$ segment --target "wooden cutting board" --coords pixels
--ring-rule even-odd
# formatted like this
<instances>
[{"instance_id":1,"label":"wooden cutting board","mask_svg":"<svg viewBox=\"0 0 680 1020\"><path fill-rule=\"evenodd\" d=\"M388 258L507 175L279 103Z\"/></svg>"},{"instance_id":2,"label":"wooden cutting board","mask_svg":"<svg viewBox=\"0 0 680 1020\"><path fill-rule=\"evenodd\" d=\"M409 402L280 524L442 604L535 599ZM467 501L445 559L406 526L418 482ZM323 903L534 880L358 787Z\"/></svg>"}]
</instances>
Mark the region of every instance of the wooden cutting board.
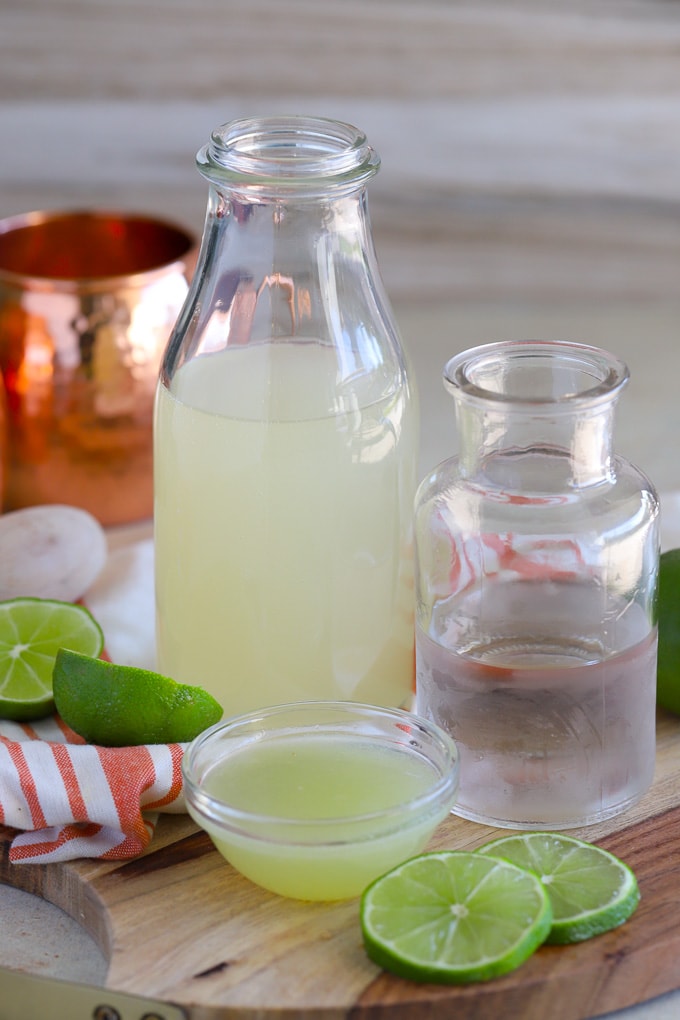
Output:
<instances>
[{"instance_id":1,"label":"wooden cutting board","mask_svg":"<svg viewBox=\"0 0 680 1020\"><path fill-rule=\"evenodd\" d=\"M7 851L13 830L0 828L0 880L50 900L82 924L111 961L106 984L110 989L158 998L184 1007L190 1020L286 1019L417 1020L450 1016L460 1020L496 1020L499 1016L538 1020L579 1020L630 1005L680 987L680 719L664 714L658 718L657 768L653 788L640 804L618 819L573 833L611 850L629 863L637 873L643 900L633 918L620 928L585 943L566 947L543 947L514 974L482 984L453 988L412 983L384 974L367 959L362 947L356 900L339 904L307 904L283 899L258 888L234 872L213 849L208 839L186 816L164 816L147 854L131 861L113 864L87 860L61 865L9 865ZM500 831L451 817L439 829L430 848L472 849L494 837Z\"/></svg>"}]
</instances>

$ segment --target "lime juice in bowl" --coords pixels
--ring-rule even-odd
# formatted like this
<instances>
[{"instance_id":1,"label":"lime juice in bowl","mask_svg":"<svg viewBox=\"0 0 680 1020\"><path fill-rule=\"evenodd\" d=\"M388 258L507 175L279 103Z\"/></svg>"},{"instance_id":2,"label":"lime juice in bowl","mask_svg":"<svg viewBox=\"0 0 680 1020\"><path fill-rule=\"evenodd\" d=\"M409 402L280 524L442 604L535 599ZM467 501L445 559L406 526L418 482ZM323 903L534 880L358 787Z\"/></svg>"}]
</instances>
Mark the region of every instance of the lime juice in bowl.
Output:
<instances>
[{"instance_id":1,"label":"lime juice in bowl","mask_svg":"<svg viewBox=\"0 0 680 1020\"><path fill-rule=\"evenodd\" d=\"M409 713L356 703L310 702L278 706L222 722L204 732L189 746L183 765L187 807L194 820L208 833L222 856L251 881L281 895L304 900L339 900L358 896L369 882L403 860L421 851L454 802L458 784L458 761L455 745L440 729Z\"/></svg>"}]
</instances>

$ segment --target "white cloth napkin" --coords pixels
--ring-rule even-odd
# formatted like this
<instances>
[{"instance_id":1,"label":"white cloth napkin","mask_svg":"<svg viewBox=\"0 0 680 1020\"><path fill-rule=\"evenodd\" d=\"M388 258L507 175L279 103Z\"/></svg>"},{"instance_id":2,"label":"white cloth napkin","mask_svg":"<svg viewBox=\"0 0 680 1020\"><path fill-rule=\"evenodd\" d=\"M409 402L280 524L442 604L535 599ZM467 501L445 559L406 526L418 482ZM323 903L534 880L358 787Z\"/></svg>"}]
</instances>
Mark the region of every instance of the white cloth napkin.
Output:
<instances>
[{"instance_id":1,"label":"white cloth napkin","mask_svg":"<svg viewBox=\"0 0 680 1020\"><path fill-rule=\"evenodd\" d=\"M147 538L125 544L124 537L114 537L107 562L102 572L82 600L98 621L104 631L108 655L113 662L154 670L156 665L154 630L154 618L153 539Z\"/></svg>"}]
</instances>

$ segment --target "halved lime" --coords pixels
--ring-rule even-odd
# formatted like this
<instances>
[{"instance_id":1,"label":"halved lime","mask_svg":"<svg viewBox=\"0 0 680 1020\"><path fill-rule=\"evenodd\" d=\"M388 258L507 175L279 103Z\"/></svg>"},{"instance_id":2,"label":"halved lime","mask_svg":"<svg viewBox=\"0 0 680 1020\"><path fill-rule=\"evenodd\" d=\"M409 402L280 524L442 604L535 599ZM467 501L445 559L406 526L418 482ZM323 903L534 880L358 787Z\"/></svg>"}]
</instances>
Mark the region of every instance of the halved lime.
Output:
<instances>
[{"instance_id":1,"label":"halved lime","mask_svg":"<svg viewBox=\"0 0 680 1020\"><path fill-rule=\"evenodd\" d=\"M370 958L381 967L411 980L456 984L485 980L507 973L522 964L544 941L551 927L552 914L549 899L542 884L534 874L505 861L466 851L440 851L414 857L377 879L365 890L361 902L361 924L365 948Z\"/></svg>"},{"instance_id":2,"label":"halved lime","mask_svg":"<svg viewBox=\"0 0 680 1020\"><path fill-rule=\"evenodd\" d=\"M581 941L614 928L628 919L637 907L640 897L636 878L632 870L618 858L601 848L568 835L546 832L529 832L502 837L484 845L476 852L502 858L532 871L540 878L550 897L553 914L553 925L546 941L553 944L563 944Z\"/></svg>"},{"instance_id":3,"label":"halved lime","mask_svg":"<svg viewBox=\"0 0 680 1020\"><path fill-rule=\"evenodd\" d=\"M141 744L187 742L221 718L223 710L216 700L200 687L181 684L161 674L135 667L115 664L63 649L57 654L52 677L55 703L58 713L67 725L89 742L105 746L128 746Z\"/></svg>"},{"instance_id":4,"label":"halved lime","mask_svg":"<svg viewBox=\"0 0 680 1020\"><path fill-rule=\"evenodd\" d=\"M84 606L54 600L23 597L0 602L0 717L19 721L29 721L49 715L54 709L52 685L52 672L57 652L64 647L95 656L101 654L104 638L100 626Z\"/></svg>"}]
</instances>

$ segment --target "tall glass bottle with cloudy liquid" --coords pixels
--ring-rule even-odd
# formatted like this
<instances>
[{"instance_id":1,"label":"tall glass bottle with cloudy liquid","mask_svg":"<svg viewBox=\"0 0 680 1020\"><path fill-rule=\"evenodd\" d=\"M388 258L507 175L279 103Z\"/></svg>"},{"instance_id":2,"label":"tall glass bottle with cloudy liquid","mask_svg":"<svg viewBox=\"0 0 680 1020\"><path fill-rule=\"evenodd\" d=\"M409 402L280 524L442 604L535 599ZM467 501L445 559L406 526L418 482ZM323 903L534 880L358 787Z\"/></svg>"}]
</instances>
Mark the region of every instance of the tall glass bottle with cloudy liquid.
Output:
<instances>
[{"instance_id":1,"label":"tall glass bottle with cloudy liquid","mask_svg":"<svg viewBox=\"0 0 680 1020\"><path fill-rule=\"evenodd\" d=\"M413 386L378 272L367 211L366 186L380 165L362 133L349 125L317 118L278 117L234 122L218 128L198 155L198 167L209 183L209 204L198 266L188 298L165 354L157 391L155 418L155 536L158 668L179 681L204 685L231 714L285 701L335 698L396 705L407 703L413 687L412 516L417 438Z\"/></svg>"}]
</instances>

